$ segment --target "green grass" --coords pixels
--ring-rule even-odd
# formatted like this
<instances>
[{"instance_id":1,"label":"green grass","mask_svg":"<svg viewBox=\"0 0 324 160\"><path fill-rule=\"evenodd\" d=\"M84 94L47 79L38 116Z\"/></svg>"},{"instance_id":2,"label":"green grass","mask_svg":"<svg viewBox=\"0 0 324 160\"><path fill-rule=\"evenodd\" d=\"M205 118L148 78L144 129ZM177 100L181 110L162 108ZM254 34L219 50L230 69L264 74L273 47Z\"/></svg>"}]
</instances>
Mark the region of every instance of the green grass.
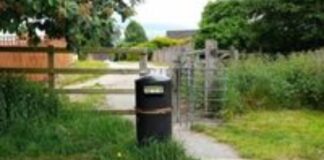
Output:
<instances>
[{"instance_id":1,"label":"green grass","mask_svg":"<svg viewBox=\"0 0 324 160\"><path fill-rule=\"evenodd\" d=\"M136 143L135 130L133 123L123 118L102 113L88 111L94 109L101 103L104 97L100 95L96 95L85 97L76 102L69 101L66 96L62 96L62 101L59 103L53 103L60 99L56 96L50 96L44 92L44 88L37 84L25 80L21 78L7 77L0 77L0 102L0 110L1 115L8 115L0 117L0 122L6 125L0 125L0 160L101 160L187 160L192 159L186 156L182 146L172 141L161 143L153 143L149 146L139 148ZM55 115L46 112L52 111L55 106ZM93 86L90 88L99 88L102 86Z\"/></svg>"},{"instance_id":2,"label":"green grass","mask_svg":"<svg viewBox=\"0 0 324 160\"><path fill-rule=\"evenodd\" d=\"M60 76L60 80L58 80L58 85L63 86L79 83L92 79L96 78L101 76L102 75L94 74L77 74L73 75L65 75L61 77ZM102 61L87 60L85 61L77 61L77 62L73 64L71 68L88 68L103 69L107 68L107 64Z\"/></svg>"},{"instance_id":3,"label":"green grass","mask_svg":"<svg viewBox=\"0 0 324 160\"><path fill-rule=\"evenodd\" d=\"M21 160L32 160L36 159L43 160L66 160L70 159L81 160L119 160L117 159L126 160L188 160L192 159L186 156L182 146L172 141L161 143L152 143L152 145L140 148L136 146L135 129L132 122L119 117L103 113L88 112L97 106L93 106L100 102L99 96L93 96L94 99L86 98L82 101L74 102L64 101L65 107L64 111L61 111L60 116L54 120L39 124L28 125L24 124L18 124L12 127L4 134L0 138L0 159Z\"/></svg>"},{"instance_id":4,"label":"green grass","mask_svg":"<svg viewBox=\"0 0 324 160\"><path fill-rule=\"evenodd\" d=\"M65 159L74 159L78 160L83 159L107 159L116 160L120 159L125 160L167 160L190 159L185 156L183 149L178 144L171 142L160 144L156 143L151 146L143 148L138 148L136 145L134 128L131 122L114 116L84 112L70 111L72 112L66 112L58 119L46 125L33 126L21 125L11 128L10 134L7 134L0 137L0 159L9 159L13 160L28 159L46 159L50 160Z\"/></svg>"},{"instance_id":5,"label":"green grass","mask_svg":"<svg viewBox=\"0 0 324 160\"><path fill-rule=\"evenodd\" d=\"M186 156L182 147L178 144L172 141L161 143L152 143L152 145L140 148L136 146L135 130L133 123L120 117L91 111L100 105L105 97L102 95L94 95L87 97L83 97L76 102L69 101L66 96L56 96L55 93L50 94L39 84L27 81L23 78L8 76L0 76L0 153L0 160L102 160L189 160L190 158ZM99 88L102 86L91 86L91 88Z\"/></svg>"},{"instance_id":6,"label":"green grass","mask_svg":"<svg viewBox=\"0 0 324 160\"><path fill-rule=\"evenodd\" d=\"M230 144L240 153L243 158L254 159L280 159L284 160L289 159L308 159L312 160L319 159L324 159L324 112L305 110L285 110L283 111L262 111L250 112L232 119L217 127L202 125L196 125L192 128L196 131L202 132L214 138L219 141Z\"/></svg>"}]
</instances>

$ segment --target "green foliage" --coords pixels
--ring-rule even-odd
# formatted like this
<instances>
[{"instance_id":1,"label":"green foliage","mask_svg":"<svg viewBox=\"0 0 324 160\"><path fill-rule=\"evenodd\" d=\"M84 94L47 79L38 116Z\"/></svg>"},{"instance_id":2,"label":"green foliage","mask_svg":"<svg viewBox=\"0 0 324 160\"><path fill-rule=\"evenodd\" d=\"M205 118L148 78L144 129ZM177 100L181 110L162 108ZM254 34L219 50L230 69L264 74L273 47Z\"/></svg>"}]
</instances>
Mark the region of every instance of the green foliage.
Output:
<instances>
[{"instance_id":1,"label":"green foliage","mask_svg":"<svg viewBox=\"0 0 324 160\"><path fill-rule=\"evenodd\" d=\"M58 115L58 111L61 105L59 100L57 96L40 85L33 82L26 81L24 78L7 75L1 75L0 78L0 133L4 133L9 129L17 125L27 125L27 126L39 123L45 123L49 120Z\"/></svg>"},{"instance_id":2,"label":"green foliage","mask_svg":"<svg viewBox=\"0 0 324 160\"><path fill-rule=\"evenodd\" d=\"M149 55L148 59L150 60L155 50L161 49L165 47L169 47L178 45L182 45L188 43L189 41L189 39L174 39L166 37L157 37L153 39L153 40L141 43L135 45L127 46L128 47L140 48L149 50L148 51ZM140 56L135 54L129 54L126 56L126 60L134 61L138 61L140 58Z\"/></svg>"},{"instance_id":3,"label":"green foliage","mask_svg":"<svg viewBox=\"0 0 324 160\"><path fill-rule=\"evenodd\" d=\"M126 55L124 60L127 61L139 61L141 58L142 57L138 54L131 53Z\"/></svg>"},{"instance_id":4,"label":"green foliage","mask_svg":"<svg viewBox=\"0 0 324 160\"><path fill-rule=\"evenodd\" d=\"M125 33L125 41L126 43L135 44L141 43L147 41L147 37L144 29L139 23L135 21L131 21L126 28Z\"/></svg>"},{"instance_id":5,"label":"green foliage","mask_svg":"<svg viewBox=\"0 0 324 160\"><path fill-rule=\"evenodd\" d=\"M141 43L136 45L135 47L140 48L145 48L149 50L154 50L158 49L157 45L151 41L149 41L147 42Z\"/></svg>"},{"instance_id":6,"label":"green foliage","mask_svg":"<svg viewBox=\"0 0 324 160\"><path fill-rule=\"evenodd\" d=\"M286 52L318 48L324 45L324 32L322 28L324 24L324 2L321 0L274 0L265 2L261 0L247 0L248 5L251 6L250 15L255 15L262 16L261 20L256 20L253 25L253 30L255 30L257 35L257 44L263 51L278 52L276 51Z\"/></svg>"},{"instance_id":7,"label":"green foliage","mask_svg":"<svg viewBox=\"0 0 324 160\"><path fill-rule=\"evenodd\" d=\"M77 48L87 46L92 46L99 45L110 46L119 34L116 25L116 20L111 16L115 13L121 16L123 20L130 16L134 13L132 6L141 0L129 0L133 3L131 6L123 0L97 0L93 1L81 0L14 0L16 1L8 0L2 0L0 3L0 30L7 31L12 33L15 32L19 34L22 32L21 28L28 33L31 41L35 44L40 41L36 33L36 29L42 30L51 38L58 38L65 37L70 48Z\"/></svg>"},{"instance_id":8,"label":"green foliage","mask_svg":"<svg viewBox=\"0 0 324 160\"><path fill-rule=\"evenodd\" d=\"M228 47L232 45L241 49L250 47L250 43L253 39L253 32L250 31L250 24L248 24L248 11L245 4L238 0L228 0L230 1L225 1L209 2L205 9L203 13L203 17L200 23L200 29L198 33L195 37L196 45L200 48L204 47L205 40L210 39L214 39L218 41L219 45L223 48Z\"/></svg>"},{"instance_id":9,"label":"green foliage","mask_svg":"<svg viewBox=\"0 0 324 160\"><path fill-rule=\"evenodd\" d=\"M181 45L185 44L189 42L189 39L174 39L166 37L157 37L147 42L140 43L132 46L130 47L139 48L148 49L149 51L153 51L159 49L161 49L165 47L169 47L174 46Z\"/></svg>"},{"instance_id":10,"label":"green foliage","mask_svg":"<svg viewBox=\"0 0 324 160\"><path fill-rule=\"evenodd\" d=\"M324 103L324 62L323 51L318 51L314 53L295 53L288 57L278 56L276 58L264 56L256 56L252 55L244 59L237 62L232 62L229 66L227 74L228 78L227 87L228 89L225 95L227 100L225 105L221 110L222 114L228 117L231 117L235 114L245 112L249 110L262 109L302 108L308 108L323 109Z\"/></svg>"},{"instance_id":11,"label":"green foliage","mask_svg":"<svg viewBox=\"0 0 324 160\"><path fill-rule=\"evenodd\" d=\"M323 159L324 155L324 143L323 145L324 138L322 135L324 132L323 124L324 126L324 112L304 110L282 110L278 111L264 111L250 112L241 116L238 116L220 125L214 127L202 125L196 125L192 128L196 131L204 133L214 138L218 141L231 144L239 153L244 159L261 159L265 160L284 159L307 159L312 160L319 159Z\"/></svg>"},{"instance_id":12,"label":"green foliage","mask_svg":"<svg viewBox=\"0 0 324 160\"><path fill-rule=\"evenodd\" d=\"M161 48L173 46L180 45L187 43L188 43L189 40L187 39L174 39L166 37L157 37L151 41L152 45L153 43L155 47L156 45L156 48L161 49Z\"/></svg>"},{"instance_id":13,"label":"green foliage","mask_svg":"<svg viewBox=\"0 0 324 160\"><path fill-rule=\"evenodd\" d=\"M221 47L228 47L233 45L240 49L250 51L257 51L261 50L267 52L280 52L287 53L293 51L305 50L318 48L324 45L324 31L321 29L324 24L324 13L323 2L320 0L314 0L310 1L306 0L299 1L283 0L273 0L269 1L257 0L222 0L220 1L211 2L206 6L200 26L200 30L196 38L196 43L198 47L203 47L204 40L209 39L214 39L218 41Z\"/></svg>"}]
</instances>

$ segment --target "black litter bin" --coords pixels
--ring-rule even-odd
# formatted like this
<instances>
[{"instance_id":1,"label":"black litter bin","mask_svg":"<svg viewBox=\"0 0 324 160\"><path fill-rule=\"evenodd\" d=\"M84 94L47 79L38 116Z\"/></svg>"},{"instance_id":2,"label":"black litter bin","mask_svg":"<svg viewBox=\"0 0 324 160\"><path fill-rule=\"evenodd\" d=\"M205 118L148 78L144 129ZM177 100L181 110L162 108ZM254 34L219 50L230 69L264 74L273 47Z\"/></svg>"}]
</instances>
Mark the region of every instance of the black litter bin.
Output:
<instances>
[{"instance_id":1,"label":"black litter bin","mask_svg":"<svg viewBox=\"0 0 324 160\"><path fill-rule=\"evenodd\" d=\"M136 81L136 118L137 138L139 145L148 144L152 140L156 140L161 141L166 140L170 138L172 134L172 84L171 79L165 76L151 74L146 76L142 77Z\"/></svg>"}]
</instances>

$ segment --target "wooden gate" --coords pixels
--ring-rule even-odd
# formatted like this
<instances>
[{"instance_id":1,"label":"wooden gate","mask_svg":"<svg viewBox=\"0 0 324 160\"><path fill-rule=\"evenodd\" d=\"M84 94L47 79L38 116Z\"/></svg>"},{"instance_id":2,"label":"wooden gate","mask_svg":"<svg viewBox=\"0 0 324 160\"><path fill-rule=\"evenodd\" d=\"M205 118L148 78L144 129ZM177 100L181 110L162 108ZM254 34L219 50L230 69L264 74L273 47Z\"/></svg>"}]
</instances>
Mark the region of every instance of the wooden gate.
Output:
<instances>
[{"instance_id":1,"label":"wooden gate","mask_svg":"<svg viewBox=\"0 0 324 160\"><path fill-rule=\"evenodd\" d=\"M46 74L48 78L47 79L48 88L54 90L60 94L133 94L135 90L131 89L57 89L55 85L55 80L56 75L63 74L97 74L101 75L112 74L137 74L144 75L149 72L147 64L147 51L144 49L137 49L103 48L92 48L84 49L83 51L90 54L100 54L105 53L109 54L122 53L127 53L138 54L142 57L139 63L140 69L102 69L86 68L82 69L70 68L60 68L55 66L55 54L74 54L68 50L64 48L55 48L51 46L49 47L0 47L0 54L5 53L10 53L29 54L34 53L45 54L47 58L47 67L39 68L30 68L8 67L0 67L0 73L19 74ZM104 111L113 114L135 114L135 110L106 110Z\"/></svg>"}]
</instances>

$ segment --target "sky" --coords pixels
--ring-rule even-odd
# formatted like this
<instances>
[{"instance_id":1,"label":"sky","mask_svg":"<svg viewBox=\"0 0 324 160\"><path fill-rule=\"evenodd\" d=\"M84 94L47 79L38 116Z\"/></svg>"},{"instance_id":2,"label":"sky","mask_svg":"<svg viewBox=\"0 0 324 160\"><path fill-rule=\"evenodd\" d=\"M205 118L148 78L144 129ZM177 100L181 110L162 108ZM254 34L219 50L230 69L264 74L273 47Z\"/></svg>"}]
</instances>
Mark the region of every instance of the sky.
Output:
<instances>
[{"instance_id":1,"label":"sky","mask_svg":"<svg viewBox=\"0 0 324 160\"><path fill-rule=\"evenodd\" d=\"M147 33L148 37L152 38L156 36L164 36L167 30L177 30L194 29L198 29L198 24L200 20L202 12L205 6L209 0L145 0L145 2L137 6L136 9L137 14L132 18L142 24L145 29Z\"/></svg>"},{"instance_id":2,"label":"sky","mask_svg":"<svg viewBox=\"0 0 324 160\"><path fill-rule=\"evenodd\" d=\"M201 15L205 6L209 0L144 0L144 3L139 4L135 9L137 13L132 19L137 21L142 24L149 38L153 38L157 36L164 36L167 30L177 30L196 29L198 28L198 24L201 18ZM124 27L128 24L126 23L121 24L122 28L126 28Z\"/></svg>"}]
</instances>

